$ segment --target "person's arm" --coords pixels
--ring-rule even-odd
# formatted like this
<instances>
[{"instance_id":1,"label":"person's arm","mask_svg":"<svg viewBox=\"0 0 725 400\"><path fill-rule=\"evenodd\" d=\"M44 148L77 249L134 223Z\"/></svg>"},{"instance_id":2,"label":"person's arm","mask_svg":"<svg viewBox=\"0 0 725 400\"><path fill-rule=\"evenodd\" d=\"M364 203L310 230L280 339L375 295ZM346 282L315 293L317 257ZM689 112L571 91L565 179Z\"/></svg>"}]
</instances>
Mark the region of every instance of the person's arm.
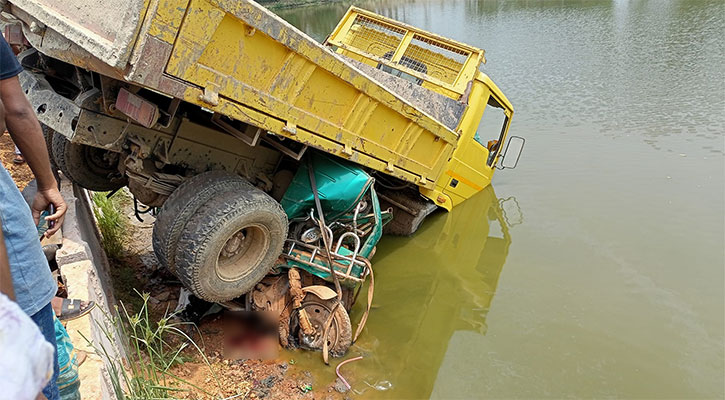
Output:
<instances>
[{"instance_id":1,"label":"person's arm","mask_svg":"<svg viewBox=\"0 0 725 400\"><path fill-rule=\"evenodd\" d=\"M49 157L40 125L34 112L21 87L17 76L0 81L0 100L4 104L5 112L5 122L7 129L16 145L20 150L36 178L38 186L38 190L31 206L32 215L37 225L41 213L52 203L55 208L55 213L45 218L49 221L54 221L54 227L46 231L46 237L52 236L61 226L67 207L58 189L56 181L51 169Z\"/></svg>"},{"instance_id":2,"label":"person's arm","mask_svg":"<svg viewBox=\"0 0 725 400\"><path fill-rule=\"evenodd\" d=\"M2 230L2 220L0 220L0 293L4 294L12 300L15 300L14 290L12 281L12 277L10 272L9 261L5 245L4 236ZM4 132L5 128L4 119L4 106L2 101L0 99L0 133Z\"/></svg>"}]
</instances>

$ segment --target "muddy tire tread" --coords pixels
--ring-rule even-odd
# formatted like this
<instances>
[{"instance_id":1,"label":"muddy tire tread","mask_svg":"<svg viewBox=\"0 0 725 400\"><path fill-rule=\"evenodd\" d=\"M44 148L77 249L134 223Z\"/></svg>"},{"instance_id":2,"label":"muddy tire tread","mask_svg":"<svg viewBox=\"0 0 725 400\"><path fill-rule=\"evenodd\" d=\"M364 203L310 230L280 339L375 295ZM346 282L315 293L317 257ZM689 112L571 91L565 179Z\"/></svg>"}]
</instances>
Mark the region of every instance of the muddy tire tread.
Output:
<instances>
[{"instance_id":1,"label":"muddy tire tread","mask_svg":"<svg viewBox=\"0 0 725 400\"><path fill-rule=\"evenodd\" d=\"M204 300L212 302L228 301L249 291L268 273L281 253L287 233L287 217L280 204L259 189L252 187L246 191L240 191L235 193L225 192L213 199L190 218L179 239L175 260L177 278L196 296ZM257 268L228 287L217 286L215 290L207 290L202 284L203 274L209 267L204 264L205 259L213 258L215 263L217 255L209 248L221 238L215 237L224 225L233 223L234 219L255 213L267 216L278 225L270 228L271 233L269 249Z\"/></svg>"},{"instance_id":2,"label":"muddy tire tread","mask_svg":"<svg viewBox=\"0 0 725 400\"><path fill-rule=\"evenodd\" d=\"M344 356L349 348L352 344L352 324L349 315L344 306L341 303L336 310L333 319L337 319L337 324L339 339L335 347L329 349L330 354L332 357L339 358Z\"/></svg>"},{"instance_id":3,"label":"muddy tire tread","mask_svg":"<svg viewBox=\"0 0 725 400\"><path fill-rule=\"evenodd\" d=\"M46 145L46 148L48 152L51 168L56 175L58 170L59 169L53 154L53 138L55 134L55 131L49 127L41 123L41 126Z\"/></svg>"},{"instance_id":4,"label":"muddy tire tread","mask_svg":"<svg viewBox=\"0 0 725 400\"><path fill-rule=\"evenodd\" d=\"M51 149L52 157L56 164L59 170L65 175L69 176L67 172L68 169L65 163L65 160L63 156L65 149L65 145L64 141L67 141L67 139L58 133L53 132L53 138L51 141Z\"/></svg>"}]
</instances>

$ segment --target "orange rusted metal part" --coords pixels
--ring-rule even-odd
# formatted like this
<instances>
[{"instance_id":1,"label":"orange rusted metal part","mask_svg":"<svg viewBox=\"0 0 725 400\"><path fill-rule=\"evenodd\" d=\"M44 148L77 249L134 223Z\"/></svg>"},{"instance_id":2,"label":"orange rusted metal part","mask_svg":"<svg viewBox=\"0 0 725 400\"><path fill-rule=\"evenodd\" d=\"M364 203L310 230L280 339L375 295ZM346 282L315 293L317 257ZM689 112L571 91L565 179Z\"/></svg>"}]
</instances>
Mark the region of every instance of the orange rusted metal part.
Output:
<instances>
[{"instance_id":1,"label":"orange rusted metal part","mask_svg":"<svg viewBox=\"0 0 725 400\"><path fill-rule=\"evenodd\" d=\"M309 317L304 309L301 308L306 293L302 289L301 284L301 280L299 272L295 267L288 270L288 274L290 285L290 292L292 296L294 309L299 309L299 321L302 332L306 335L311 335L316 331L310 322Z\"/></svg>"}]
</instances>

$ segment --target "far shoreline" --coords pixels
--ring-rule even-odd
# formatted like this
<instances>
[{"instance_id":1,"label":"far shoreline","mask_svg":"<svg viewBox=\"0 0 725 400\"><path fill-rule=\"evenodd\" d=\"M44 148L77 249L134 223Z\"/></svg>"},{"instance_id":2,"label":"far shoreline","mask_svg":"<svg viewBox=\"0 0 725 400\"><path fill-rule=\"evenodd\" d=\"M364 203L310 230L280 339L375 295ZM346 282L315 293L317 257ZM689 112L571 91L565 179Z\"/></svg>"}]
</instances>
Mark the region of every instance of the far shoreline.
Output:
<instances>
[{"instance_id":1,"label":"far shoreline","mask_svg":"<svg viewBox=\"0 0 725 400\"><path fill-rule=\"evenodd\" d=\"M276 10L303 7L323 4L330 3L334 3L344 1L342 0L258 0L259 4L271 10Z\"/></svg>"}]
</instances>

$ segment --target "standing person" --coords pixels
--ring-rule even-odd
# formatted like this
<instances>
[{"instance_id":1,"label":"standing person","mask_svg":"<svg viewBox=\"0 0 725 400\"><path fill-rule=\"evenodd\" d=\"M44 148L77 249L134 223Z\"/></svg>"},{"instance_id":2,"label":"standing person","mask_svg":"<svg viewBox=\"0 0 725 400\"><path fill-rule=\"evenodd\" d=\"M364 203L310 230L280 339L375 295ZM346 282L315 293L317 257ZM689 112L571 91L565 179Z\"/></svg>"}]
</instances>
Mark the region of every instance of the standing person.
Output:
<instances>
[{"instance_id":1,"label":"standing person","mask_svg":"<svg viewBox=\"0 0 725 400\"><path fill-rule=\"evenodd\" d=\"M0 164L0 217L17 304L36 323L46 340L55 348L56 343L51 300L57 292L57 285L52 276L36 234L36 229L41 213L52 205L56 211L45 219L55 225L46 231L45 236L51 236L60 228L67 207L58 189L58 185L52 172L46 147L39 122L19 83L18 75L22 72L22 68L4 38L0 37L0 101L4 106L4 123L13 140L24 156L37 181L38 189L29 209L8 172ZM43 394L50 400L60 399L56 382L58 371L57 353L55 356L53 377L43 390Z\"/></svg>"}]
</instances>

